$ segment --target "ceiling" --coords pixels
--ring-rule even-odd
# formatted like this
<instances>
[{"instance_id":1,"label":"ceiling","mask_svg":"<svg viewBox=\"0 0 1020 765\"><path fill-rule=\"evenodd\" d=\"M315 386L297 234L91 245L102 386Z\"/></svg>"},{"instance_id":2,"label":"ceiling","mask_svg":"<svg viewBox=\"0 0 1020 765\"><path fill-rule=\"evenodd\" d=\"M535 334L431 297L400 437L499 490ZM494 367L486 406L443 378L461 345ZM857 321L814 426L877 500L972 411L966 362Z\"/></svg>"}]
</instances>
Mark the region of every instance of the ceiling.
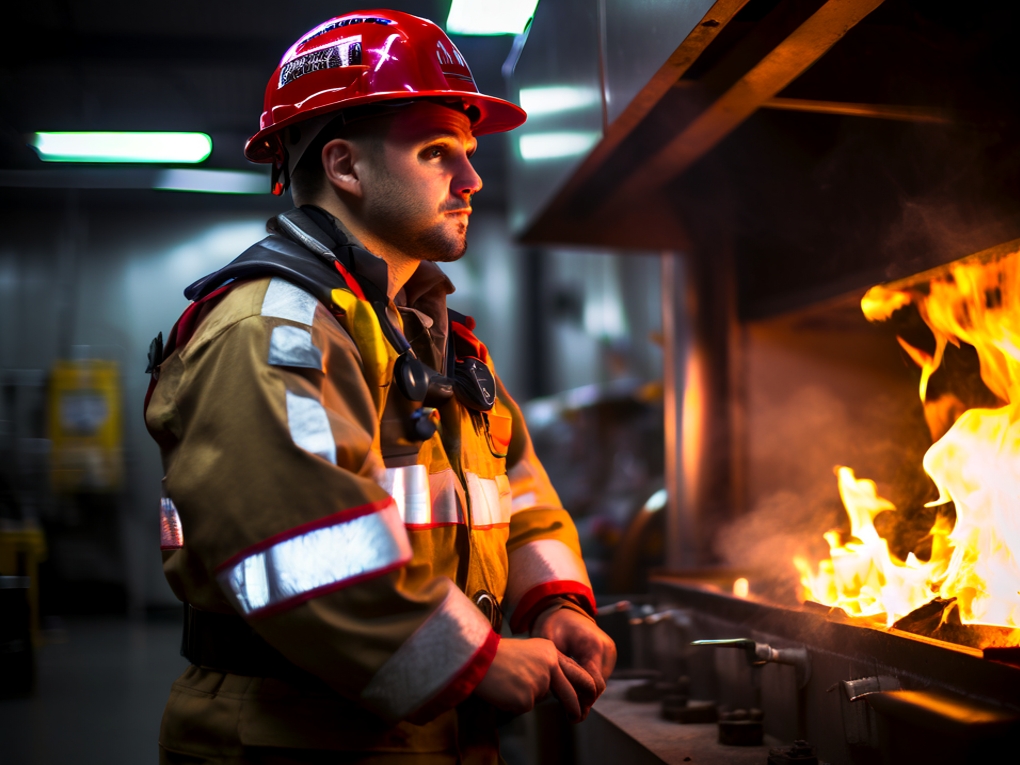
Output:
<instances>
[{"instance_id":1,"label":"ceiling","mask_svg":"<svg viewBox=\"0 0 1020 765\"><path fill-rule=\"evenodd\" d=\"M329 17L359 9L357 4L307 0L301 3L271 3L264 0L217 0L213 1L179 0L171 4L116 0L38 0L7 6L0 41L0 169L33 169L44 165L24 143L26 135L38 130L184 130L210 133L215 147L205 166L216 168L249 168L241 153L244 142L257 128L265 85L282 54L301 34ZM509 36L485 38L459 37L454 39L471 65L481 91L501 96L506 90L499 70L513 42ZM483 137L475 163L487 185L477 202L488 207L504 205L504 137ZM392 0L387 7L444 22L451 0Z\"/></svg>"}]
</instances>

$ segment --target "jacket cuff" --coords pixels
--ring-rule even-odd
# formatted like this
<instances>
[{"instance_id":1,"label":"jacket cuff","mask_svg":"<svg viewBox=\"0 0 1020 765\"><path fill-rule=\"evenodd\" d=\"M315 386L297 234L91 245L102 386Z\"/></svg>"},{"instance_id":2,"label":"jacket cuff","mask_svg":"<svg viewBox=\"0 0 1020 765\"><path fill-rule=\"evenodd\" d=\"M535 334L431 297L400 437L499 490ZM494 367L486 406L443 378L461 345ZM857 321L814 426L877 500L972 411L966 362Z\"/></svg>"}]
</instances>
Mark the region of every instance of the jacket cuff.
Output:
<instances>
[{"instance_id":1,"label":"jacket cuff","mask_svg":"<svg viewBox=\"0 0 1020 765\"><path fill-rule=\"evenodd\" d=\"M595 623L595 619L589 608L587 601L576 595L567 595L559 596L550 596L539 602L533 610L533 616L530 623L526 625L526 630L531 633L539 619L545 615L564 609L576 612Z\"/></svg>"},{"instance_id":2,"label":"jacket cuff","mask_svg":"<svg viewBox=\"0 0 1020 765\"><path fill-rule=\"evenodd\" d=\"M509 576L505 601L506 610L511 612L510 625L512 631L521 632L528 628L541 610L541 601L552 596L575 596L591 614L595 612L594 597L583 561L574 548L557 539L538 539L522 545L509 553Z\"/></svg>"},{"instance_id":3,"label":"jacket cuff","mask_svg":"<svg viewBox=\"0 0 1020 765\"><path fill-rule=\"evenodd\" d=\"M470 696L488 671L495 657L501 638L497 633L491 631L485 642L478 650L469 662L447 687L408 718L409 722L421 724L458 705Z\"/></svg>"},{"instance_id":4,"label":"jacket cuff","mask_svg":"<svg viewBox=\"0 0 1020 765\"><path fill-rule=\"evenodd\" d=\"M538 616L553 606L571 608L593 618L596 607L592 590L575 581L560 581L546 583L533 588L521 598L510 619L510 627L513 633L529 632Z\"/></svg>"},{"instance_id":5,"label":"jacket cuff","mask_svg":"<svg viewBox=\"0 0 1020 765\"><path fill-rule=\"evenodd\" d=\"M448 593L434 611L379 669L361 694L362 701L369 709L389 720L425 721L464 700L483 678L495 656L500 639L479 609L450 581Z\"/></svg>"}]
</instances>

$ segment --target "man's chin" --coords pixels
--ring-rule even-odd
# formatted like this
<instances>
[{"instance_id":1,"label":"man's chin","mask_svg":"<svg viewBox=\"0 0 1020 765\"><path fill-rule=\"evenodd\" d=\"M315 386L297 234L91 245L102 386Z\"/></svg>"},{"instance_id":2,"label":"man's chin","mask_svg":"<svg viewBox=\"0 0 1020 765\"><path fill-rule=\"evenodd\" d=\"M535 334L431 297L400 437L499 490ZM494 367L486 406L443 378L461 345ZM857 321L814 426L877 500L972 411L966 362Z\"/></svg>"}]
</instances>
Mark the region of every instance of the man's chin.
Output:
<instances>
[{"instance_id":1,"label":"man's chin","mask_svg":"<svg viewBox=\"0 0 1020 765\"><path fill-rule=\"evenodd\" d=\"M422 237L419 243L418 252L420 259L432 262L454 262L463 257L467 250L466 233L452 236L444 232L434 231Z\"/></svg>"},{"instance_id":2,"label":"man's chin","mask_svg":"<svg viewBox=\"0 0 1020 765\"><path fill-rule=\"evenodd\" d=\"M435 253L431 253L421 259L431 262L442 263L455 262L463 257L466 252L466 246L457 252Z\"/></svg>"}]
</instances>

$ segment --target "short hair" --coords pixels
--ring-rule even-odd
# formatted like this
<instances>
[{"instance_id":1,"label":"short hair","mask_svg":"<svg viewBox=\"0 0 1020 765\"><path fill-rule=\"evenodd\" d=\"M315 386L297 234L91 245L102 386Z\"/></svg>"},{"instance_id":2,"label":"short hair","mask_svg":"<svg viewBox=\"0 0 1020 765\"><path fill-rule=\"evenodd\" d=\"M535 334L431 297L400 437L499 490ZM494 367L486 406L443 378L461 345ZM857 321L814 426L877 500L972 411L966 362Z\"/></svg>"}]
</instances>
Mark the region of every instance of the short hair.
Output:
<instances>
[{"instance_id":1,"label":"short hair","mask_svg":"<svg viewBox=\"0 0 1020 765\"><path fill-rule=\"evenodd\" d=\"M291 172L290 179L292 195L306 202L315 199L323 189L325 181L325 173L322 163L321 156L324 146L331 141L340 138L362 142L373 152L381 148L383 132L379 127L380 119L370 119L389 117L393 112L376 110L375 114L362 115L350 114L358 109L350 109L338 115L323 127L308 146ZM288 139L292 144L300 141L300 124L288 128Z\"/></svg>"}]
</instances>

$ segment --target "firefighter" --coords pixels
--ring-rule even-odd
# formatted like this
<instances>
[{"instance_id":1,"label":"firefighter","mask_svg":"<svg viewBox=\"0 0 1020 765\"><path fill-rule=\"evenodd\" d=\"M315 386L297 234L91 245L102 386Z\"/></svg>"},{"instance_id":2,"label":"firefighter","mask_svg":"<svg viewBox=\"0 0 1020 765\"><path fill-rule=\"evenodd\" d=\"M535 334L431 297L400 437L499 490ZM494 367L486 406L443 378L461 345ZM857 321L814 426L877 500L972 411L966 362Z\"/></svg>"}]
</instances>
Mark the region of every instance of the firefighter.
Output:
<instances>
[{"instance_id":1,"label":"firefighter","mask_svg":"<svg viewBox=\"0 0 1020 765\"><path fill-rule=\"evenodd\" d=\"M296 208L269 221L269 236L184 292L192 302L166 338L152 343L145 423L162 453L161 543L166 579L185 606L184 653L192 663L172 687L160 732L161 762L495 763L499 760L495 726L553 693L574 722L583 719L616 662L614 645L593 623L594 601L574 526L535 455L520 410L505 390L471 319L445 307L453 287L436 264L463 256L472 196L483 186L470 161L477 135L516 128L527 116L516 105L478 93L466 61L446 35L431 22L398 12L370 11L337 16L307 33L287 52L268 84L260 129L245 146L250 161L272 163L275 194L291 186ZM527 638L500 638L504 613L510 630Z\"/></svg>"}]
</instances>

